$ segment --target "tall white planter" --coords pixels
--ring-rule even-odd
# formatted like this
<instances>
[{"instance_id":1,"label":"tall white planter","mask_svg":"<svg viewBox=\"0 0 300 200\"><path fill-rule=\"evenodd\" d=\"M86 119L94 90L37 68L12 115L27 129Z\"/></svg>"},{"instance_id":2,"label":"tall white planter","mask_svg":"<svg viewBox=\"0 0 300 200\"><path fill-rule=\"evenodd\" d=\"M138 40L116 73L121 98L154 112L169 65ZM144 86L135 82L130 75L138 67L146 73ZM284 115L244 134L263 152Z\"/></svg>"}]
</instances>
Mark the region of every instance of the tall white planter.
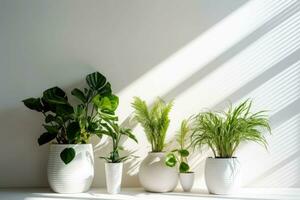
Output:
<instances>
[{"instance_id":1,"label":"tall white planter","mask_svg":"<svg viewBox=\"0 0 300 200\"><path fill-rule=\"evenodd\" d=\"M122 172L123 167L123 163L105 163L105 167L106 181L107 192L111 194L116 194L120 192L121 190Z\"/></svg>"},{"instance_id":2,"label":"tall white planter","mask_svg":"<svg viewBox=\"0 0 300 200\"><path fill-rule=\"evenodd\" d=\"M182 187L182 189L186 192L192 191L190 190L192 189L194 182L194 174L195 176L194 172L190 172L186 173L180 173L179 175L180 183Z\"/></svg>"},{"instance_id":3,"label":"tall white planter","mask_svg":"<svg viewBox=\"0 0 300 200\"><path fill-rule=\"evenodd\" d=\"M60 193L79 193L83 192L88 191L92 183L94 175L94 162L93 149L91 144L50 144L50 148L48 160L48 166L47 170L48 176L48 180L49 184L53 191ZM76 156L71 162L66 165L60 158L60 154L66 147L70 147L74 148L76 152Z\"/></svg>"},{"instance_id":4,"label":"tall white planter","mask_svg":"<svg viewBox=\"0 0 300 200\"><path fill-rule=\"evenodd\" d=\"M165 153L161 152L150 152L147 156L142 162L139 169L139 181L146 191L153 192L166 192L173 191L177 185L178 181L178 174L176 168L167 167L165 164Z\"/></svg>"},{"instance_id":5,"label":"tall white planter","mask_svg":"<svg viewBox=\"0 0 300 200\"><path fill-rule=\"evenodd\" d=\"M240 176L240 164L237 158L208 158L206 159L205 170L205 181L209 192L215 194L229 194L233 193L237 190L239 186Z\"/></svg>"}]
</instances>

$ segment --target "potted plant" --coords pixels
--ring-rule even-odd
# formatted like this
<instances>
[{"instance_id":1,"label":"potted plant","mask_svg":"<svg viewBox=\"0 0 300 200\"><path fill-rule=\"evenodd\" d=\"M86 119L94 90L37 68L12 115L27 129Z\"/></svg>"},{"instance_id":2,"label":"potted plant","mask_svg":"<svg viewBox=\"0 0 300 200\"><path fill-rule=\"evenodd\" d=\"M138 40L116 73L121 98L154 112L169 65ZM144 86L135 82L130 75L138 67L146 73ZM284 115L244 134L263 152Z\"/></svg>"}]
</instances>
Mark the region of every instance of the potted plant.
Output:
<instances>
[{"instance_id":1,"label":"potted plant","mask_svg":"<svg viewBox=\"0 0 300 200\"><path fill-rule=\"evenodd\" d=\"M210 157L206 159L205 170L205 182L210 193L219 194L226 194L233 193L238 186L240 170L240 166L238 160L234 155L238 147L242 142L253 141L261 144L267 147L267 142L263 134L264 130L271 132L267 116L265 111L263 111L252 113L251 110L252 101L246 100L236 107L234 109L231 105L227 112L214 112L210 111L199 113L194 119L193 125L192 142L193 145L199 147L206 145L212 150L214 157Z\"/></svg>"},{"instance_id":2,"label":"potted plant","mask_svg":"<svg viewBox=\"0 0 300 200\"><path fill-rule=\"evenodd\" d=\"M144 131L148 140L151 145L152 150L142 162L139 169L139 180L144 189L151 192L165 192L172 191L176 186L178 182L178 176L177 172L175 168L170 168L165 165L165 160L166 156L164 151L165 141L167 131L170 121L169 116L168 116L173 104L171 103L165 103L161 98L157 98L153 105L151 109L148 108L146 102L135 96L133 104L132 105L135 110L135 118L141 125L144 129Z\"/></svg>"},{"instance_id":3,"label":"potted plant","mask_svg":"<svg viewBox=\"0 0 300 200\"><path fill-rule=\"evenodd\" d=\"M107 136L111 138L112 144L112 150L109 155L110 156L104 157L99 157L106 161L105 164L106 182L107 192L113 194L119 193L121 189L123 163L131 157L133 157L130 155L120 156L120 150L123 150L123 148L120 144L121 137L125 136L135 141L136 142L138 142L135 136L132 134L131 129L123 128L118 125L118 119L115 115L115 117L102 116L101 119L102 117L103 122L101 122L103 126L103 128L100 133ZM102 113L99 114L102 115Z\"/></svg>"},{"instance_id":4,"label":"potted plant","mask_svg":"<svg viewBox=\"0 0 300 200\"><path fill-rule=\"evenodd\" d=\"M188 120L183 120L181 123L180 130L178 131L177 138L178 148L172 150L172 152L168 154L165 161L166 165L170 167L175 167L179 162L179 175L180 183L182 187L185 192L189 192L192 188L194 181L194 172L190 171L190 167L188 163L188 156L190 155L189 151L190 147L190 135L191 129Z\"/></svg>"},{"instance_id":5,"label":"potted plant","mask_svg":"<svg viewBox=\"0 0 300 200\"><path fill-rule=\"evenodd\" d=\"M70 93L81 101L78 105L72 106L66 94L61 88L57 87L50 88L43 92L43 96L39 98L30 98L23 100L24 105L32 110L40 112L44 115L45 119L43 125L45 131L38 139L38 144L41 145L51 142L49 151L47 173L48 171L48 182L53 191L60 193L77 193L87 191L92 183L94 175L94 158L92 146L88 141L92 135L100 135L101 125L99 122L99 116L95 110L101 110L93 102L99 99L113 99L108 103L112 104L114 95L112 93L110 84L102 74L96 72L91 74L87 75L86 80L88 87L82 91L76 88Z\"/></svg>"}]
</instances>

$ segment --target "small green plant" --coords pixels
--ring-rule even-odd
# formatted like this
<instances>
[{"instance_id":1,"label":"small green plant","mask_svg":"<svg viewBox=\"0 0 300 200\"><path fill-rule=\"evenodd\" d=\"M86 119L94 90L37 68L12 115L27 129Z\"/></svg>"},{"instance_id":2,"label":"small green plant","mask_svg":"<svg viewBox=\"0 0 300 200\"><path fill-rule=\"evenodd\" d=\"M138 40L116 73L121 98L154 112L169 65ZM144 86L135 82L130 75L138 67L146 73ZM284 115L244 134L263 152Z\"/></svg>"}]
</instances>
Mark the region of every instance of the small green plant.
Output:
<instances>
[{"instance_id":1,"label":"small green plant","mask_svg":"<svg viewBox=\"0 0 300 200\"><path fill-rule=\"evenodd\" d=\"M166 159L165 164L170 167L174 167L178 162L179 164L179 172L182 173L188 173L190 169L190 167L188 163L188 157L190 154L189 150L190 148L190 138L191 128L188 120L183 120L181 124L180 130L178 132L176 140L178 145L178 148L174 149L173 151L166 156Z\"/></svg>"},{"instance_id":2,"label":"small green plant","mask_svg":"<svg viewBox=\"0 0 300 200\"><path fill-rule=\"evenodd\" d=\"M123 128L121 128L118 124L118 119L105 116L102 117L103 121L101 124L102 124L103 128L100 133L103 135L106 135L111 138L112 144L112 150L109 155L110 156L104 157L99 157L110 163L118 163L123 162L127 160L132 157L132 155L120 156L119 150L124 150L122 146L120 146L120 140L122 136L125 136L133 140L137 143L138 142L136 138L132 133L131 129Z\"/></svg>"},{"instance_id":3,"label":"small green plant","mask_svg":"<svg viewBox=\"0 0 300 200\"><path fill-rule=\"evenodd\" d=\"M110 84L103 75L98 72L87 75L86 82L89 88L84 88L84 92L76 88L70 93L81 101L79 104L74 106L71 105L65 92L61 88L57 87L50 88L43 92L43 96L38 98L30 98L23 100L24 105L30 109L42 113L45 118L43 126L45 131L38 139L39 146L53 141L55 139L58 144L85 144L89 142L91 135L97 135L101 137L100 132L102 128L101 121L99 121L100 117L95 110L99 110L108 115L113 115L116 108L113 105L117 104L118 98L114 95L112 93ZM61 152L60 156L64 163L67 164L72 161L76 154L74 148L66 148Z\"/></svg>"},{"instance_id":4,"label":"small green plant","mask_svg":"<svg viewBox=\"0 0 300 200\"><path fill-rule=\"evenodd\" d=\"M158 98L156 100L153 105L151 109L148 108L146 102L137 97L134 97L134 101L132 105L135 110L135 118L141 125L144 129L144 131L150 144L151 144L152 152L162 152L164 148L166 135L169 125L170 121L169 117L169 113L173 105L172 102L168 103L165 103L162 99Z\"/></svg>"},{"instance_id":5,"label":"small green plant","mask_svg":"<svg viewBox=\"0 0 300 200\"><path fill-rule=\"evenodd\" d=\"M209 111L200 113L194 118L193 127L192 139L192 143L194 147L201 147L206 144L213 152L215 158L231 158L234 154L241 142L249 141L253 141L259 143L263 145L267 148L267 142L263 134L264 129L265 130L271 133L271 131L268 120L268 116L266 115L266 111L262 111L254 113L250 112L252 105L252 101L246 100L236 107L234 109L231 104L227 112L215 112Z\"/></svg>"}]
</instances>

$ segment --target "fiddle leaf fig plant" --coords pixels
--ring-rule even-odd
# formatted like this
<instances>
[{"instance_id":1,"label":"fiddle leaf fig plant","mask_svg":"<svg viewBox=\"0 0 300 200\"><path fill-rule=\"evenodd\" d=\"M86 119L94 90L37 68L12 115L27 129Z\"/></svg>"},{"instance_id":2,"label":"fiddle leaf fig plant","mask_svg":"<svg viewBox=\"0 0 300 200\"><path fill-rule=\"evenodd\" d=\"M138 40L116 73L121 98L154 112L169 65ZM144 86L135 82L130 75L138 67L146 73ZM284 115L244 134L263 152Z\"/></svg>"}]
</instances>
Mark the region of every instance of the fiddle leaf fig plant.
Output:
<instances>
[{"instance_id":1,"label":"fiddle leaf fig plant","mask_svg":"<svg viewBox=\"0 0 300 200\"><path fill-rule=\"evenodd\" d=\"M102 129L102 125L99 121L100 116L96 110L102 110L109 111L107 104L112 104L115 102L109 98L113 96L110 84L103 75L98 72L94 72L86 76L86 82L88 87L84 88L83 91L77 88L72 90L71 94L78 99L80 103L76 105L71 105L65 92L60 87L54 87L44 91L42 97L34 98L30 98L23 100L24 105L28 108L42 113L45 118L43 125L45 131L38 139L38 144L41 145L48 143L54 140L59 144L84 144L88 143L91 136L93 135L97 135L101 137L100 130ZM60 156L63 162L67 164L73 160L76 154L75 150L72 148L66 148L61 152ZM97 106L94 99L106 102Z\"/></svg>"},{"instance_id":2,"label":"fiddle leaf fig plant","mask_svg":"<svg viewBox=\"0 0 300 200\"><path fill-rule=\"evenodd\" d=\"M212 151L215 158L232 158L239 145L243 142L250 141L256 142L263 145L267 148L267 143L266 139L264 135L264 131L271 133L271 130L266 112L267 111L251 112L252 104L252 100L246 100L237 106L233 108L231 104L229 108L226 112L214 112L212 111L202 112L195 116L193 123L192 144L195 147L201 147L205 145L209 147Z\"/></svg>"},{"instance_id":3,"label":"fiddle leaf fig plant","mask_svg":"<svg viewBox=\"0 0 300 200\"><path fill-rule=\"evenodd\" d=\"M183 120L181 123L180 129L178 132L176 140L179 147L171 151L166 157L165 164L170 167L175 167L178 162L179 164L179 172L182 173L188 173L190 169L190 167L188 163L188 157L190 154L189 150L190 148L190 138L191 128L188 120Z\"/></svg>"},{"instance_id":4,"label":"fiddle leaf fig plant","mask_svg":"<svg viewBox=\"0 0 300 200\"><path fill-rule=\"evenodd\" d=\"M152 152L162 152L164 148L165 144L166 133L170 123L169 114L173 105L173 102L165 103L161 98L157 98L152 107L153 108L148 108L147 103L138 97L135 97L132 106L135 110L135 118L141 125L144 129L144 131L149 142L151 144Z\"/></svg>"}]
</instances>

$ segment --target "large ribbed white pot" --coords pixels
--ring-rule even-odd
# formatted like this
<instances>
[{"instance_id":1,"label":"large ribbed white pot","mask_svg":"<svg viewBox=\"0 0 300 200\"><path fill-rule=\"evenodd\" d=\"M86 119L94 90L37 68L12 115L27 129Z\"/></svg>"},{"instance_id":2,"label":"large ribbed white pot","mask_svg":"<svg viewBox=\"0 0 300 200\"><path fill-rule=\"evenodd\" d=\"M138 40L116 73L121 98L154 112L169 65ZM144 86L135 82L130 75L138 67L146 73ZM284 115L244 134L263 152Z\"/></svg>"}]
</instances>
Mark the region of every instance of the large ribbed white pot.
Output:
<instances>
[{"instance_id":1,"label":"large ribbed white pot","mask_svg":"<svg viewBox=\"0 0 300 200\"><path fill-rule=\"evenodd\" d=\"M139 169L139 181L146 191L153 192L166 192L173 191L177 185L178 181L178 175L177 171L175 167L172 168L165 165L165 153L161 152L149 152L147 156L142 162Z\"/></svg>"},{"instance_id":2,"label":"large ribbed white pot","mask_svg":"<svg viewBox=\"0 0 300 200\"><path fill-rule=\"evenodd\" d=\"M94 160L93 149L91 144L50 144L50 148L48 160L48 166L47 170L48 176L48 181L51 188L54 192L61 193L79 193L83 192L88 191L92 183L94 175ZM60 154L66 147L70 148L71 147L75 149L76 153L75 157L70 163L66 164L60 159Z\"/></svg>"},{"instance_id":3,"label":"large ribbed white pot","mask_svg":"<svg viewBox=\"0 0 300 200\"><path fill-rule=\"evenodd\" d=\"M120 192L121 190L122 175L123 163L105 163L105 167L106 181L107 192L111 194L116 194Z\"/></svg>"},{"instance_id":4,"label":"large ribbed white pot","mask_svg":"<svg viewBox=\"0 0 300 200\"><path fill-rule=\"evenodd\" d=\"M239 186L240 176L240 164L237 158L211 158L211 157L206 159L205 170L205 181L209 192L213 194L229 194L233 193L237 190Z\"/></svg>"}]
</instances>

